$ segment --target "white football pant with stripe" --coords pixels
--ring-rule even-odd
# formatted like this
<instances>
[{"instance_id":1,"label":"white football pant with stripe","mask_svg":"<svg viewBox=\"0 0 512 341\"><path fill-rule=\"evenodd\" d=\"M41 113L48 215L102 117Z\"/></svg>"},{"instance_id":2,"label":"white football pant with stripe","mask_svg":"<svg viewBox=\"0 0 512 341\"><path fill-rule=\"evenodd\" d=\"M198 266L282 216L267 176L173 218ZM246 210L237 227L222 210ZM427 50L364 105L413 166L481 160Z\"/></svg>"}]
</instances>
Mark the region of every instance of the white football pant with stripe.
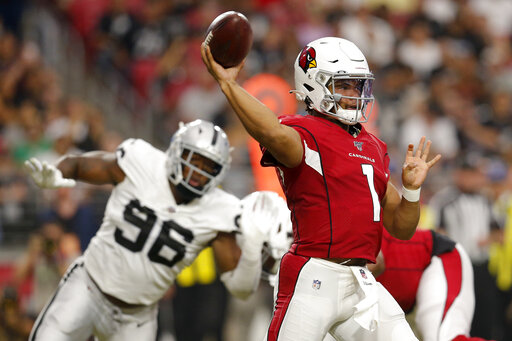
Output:
<instances>
[{"instance_id":1,"label":"white football pant with stripe","mask_svg":"<svg viewBox=\"0 0 512 341\"><path fill-rule=\"evenodd\" d=\"M85 341L94 334L99 341L130 341L155 340L157 329L157 304L135 309L122 309L116 306L106 299L88 275L83 264L83 259L79 258L76 262L72 264L62 279L53 297L40 314L34 325L29 340L34 341Z\"/></svg>"}]
</instances>

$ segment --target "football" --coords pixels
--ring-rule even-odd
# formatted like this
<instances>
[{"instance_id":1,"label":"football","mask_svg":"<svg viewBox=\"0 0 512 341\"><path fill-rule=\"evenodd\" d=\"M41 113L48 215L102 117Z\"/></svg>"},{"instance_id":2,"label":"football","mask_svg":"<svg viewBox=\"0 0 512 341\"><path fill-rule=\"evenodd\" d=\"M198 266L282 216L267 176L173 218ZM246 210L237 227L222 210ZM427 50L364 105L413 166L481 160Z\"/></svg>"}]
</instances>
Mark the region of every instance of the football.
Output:
<instances>
[{"instance_id":1,"label":"football","mask_svg":"<svg viewBox=\"0 0 512 341\"><path fill-rule=\"evenodd\" d=\"M216 62L225 68L229 68L240 64L247 55L252 45L253 37L252 29L248 20L243 14L235 11L228 11L217 16L210 25L207 31L205 42L210 48L212 55Z\"/></svg>"}]
</instances>

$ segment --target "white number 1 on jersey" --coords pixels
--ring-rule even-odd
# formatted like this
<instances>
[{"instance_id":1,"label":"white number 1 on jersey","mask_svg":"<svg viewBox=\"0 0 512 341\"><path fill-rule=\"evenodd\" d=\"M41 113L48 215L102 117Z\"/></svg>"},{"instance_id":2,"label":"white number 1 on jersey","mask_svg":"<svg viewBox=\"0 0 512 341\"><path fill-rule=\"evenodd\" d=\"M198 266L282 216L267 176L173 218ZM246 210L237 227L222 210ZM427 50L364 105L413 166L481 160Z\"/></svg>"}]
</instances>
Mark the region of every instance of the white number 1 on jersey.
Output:
<instances>
[{"instance_id":1,"label":"white number 1 on jersey","mask_svg":"<svg viewBox=\"0 0 512 341\"><path fill-rule=\"evenodd\" d=\"M380 221L380 214L381 208L379 198L377 193L375 189L374 180L374 170L372 165L368 164L362 164L362 171L364 175L365 175L367 179L368 185L371 195L373 206L373 221L378 222L376 221Z\"/></svg>"}]
</instances>

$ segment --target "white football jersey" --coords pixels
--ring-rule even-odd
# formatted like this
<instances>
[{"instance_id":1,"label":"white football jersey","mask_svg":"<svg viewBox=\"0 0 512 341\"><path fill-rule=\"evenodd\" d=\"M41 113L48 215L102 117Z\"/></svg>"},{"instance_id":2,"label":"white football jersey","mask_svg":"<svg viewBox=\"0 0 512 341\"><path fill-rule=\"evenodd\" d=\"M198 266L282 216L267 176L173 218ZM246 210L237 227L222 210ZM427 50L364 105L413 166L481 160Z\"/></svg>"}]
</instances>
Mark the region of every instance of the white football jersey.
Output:
<instances>
[{"instance_id":1,"label":"white football jersey","mask_svg":"<svg viewBox=\"0 0 512 341\"><path fill-rule=\"evenodd\" d=\"M170 188L165 167L166 155L143 140L137 139L128 139L121 144L117 151L117 162L126 175L125 180L117 185L113 190L107 204L102 225L85 252L85 265L88 272L103 292L132 304L152 304L161 298L183 268L191 264L201 250L207 246L216 237L218 232L231 232L237 229L236 221L241 211L240 199L217 188L187 204L177 205Z\"/></svg>"}]
</instances>

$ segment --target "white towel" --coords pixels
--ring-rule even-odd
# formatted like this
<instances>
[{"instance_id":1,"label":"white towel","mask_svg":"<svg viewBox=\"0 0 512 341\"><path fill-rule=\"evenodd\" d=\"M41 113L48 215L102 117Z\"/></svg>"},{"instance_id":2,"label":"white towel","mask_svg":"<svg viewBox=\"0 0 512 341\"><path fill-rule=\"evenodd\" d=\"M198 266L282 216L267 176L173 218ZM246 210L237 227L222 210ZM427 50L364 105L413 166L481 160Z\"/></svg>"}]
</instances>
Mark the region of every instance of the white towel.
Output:
<instances>
[{"instance_id":1,"label":"white towel","mask_svg":"<svg viewBox=\"0 0 512 341\"><path fill-rule=\"evenodd\" d=\"M350 266L351 269L365 295L365 296L359 303L355 305L354 320L362 327L367 330L372 331L376 329L378 318L378 291L376 281L370 271L366 267Z\"/></svg>"}]
</instances>

